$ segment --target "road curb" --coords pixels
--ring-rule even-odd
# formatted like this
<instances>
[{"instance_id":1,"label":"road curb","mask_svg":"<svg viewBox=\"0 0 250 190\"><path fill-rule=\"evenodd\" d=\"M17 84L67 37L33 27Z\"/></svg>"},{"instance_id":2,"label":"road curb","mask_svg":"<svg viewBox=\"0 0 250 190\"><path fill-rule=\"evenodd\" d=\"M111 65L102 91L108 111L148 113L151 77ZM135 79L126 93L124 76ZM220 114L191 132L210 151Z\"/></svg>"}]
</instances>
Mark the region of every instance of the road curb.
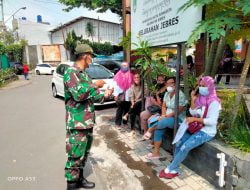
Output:
<instances>
[{"instance_id":1,"label":"road curb","mask_svg":"<svg viewBox=\"0 0 250 190\"><path fill-rule=\"evenodd\" d=\"M0 91L8 90L17 88L25 86L32 84L32 81L28 80L30 81L21 81L20 79L16 81L14 81L12 82L7 85L7 86L0 88Z\"/></svg>"}]
</instances>

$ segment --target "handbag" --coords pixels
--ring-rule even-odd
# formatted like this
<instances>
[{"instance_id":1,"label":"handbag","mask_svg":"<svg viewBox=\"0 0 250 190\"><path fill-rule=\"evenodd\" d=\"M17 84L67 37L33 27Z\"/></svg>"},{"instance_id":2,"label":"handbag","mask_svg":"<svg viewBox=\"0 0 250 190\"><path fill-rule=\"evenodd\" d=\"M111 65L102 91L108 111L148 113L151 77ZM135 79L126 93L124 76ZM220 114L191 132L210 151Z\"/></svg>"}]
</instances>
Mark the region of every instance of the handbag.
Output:
<instances>
[{"instance_id":1,"label":"handbag","mask_svg":"<svg viewBox=\"0 0 250 190\"><path fill-rule=\"evenodd\" d=\"M148 106L147 109L151 115L160 114L161 112L161 107L160 107L156 105L150 105L152 106Z\"/></svg>"},{"instance_id":2,"label":"handbag","mask_svg":"<svg viewBox=\"0 0 250 190\"><path fill-rule=\"evenodd\" d=\"M118 103L118 104L124 101L125 101L125 92L123 92L119 94L118 95L116 103Z\"/></svg>"},{"instance_id":3,"label":"handbag","mask_svg":"<svg viewBox=\"0 0 250 190\"><path fill-rule=\"evenodd\" d=\"M187 129L190 134L194 134L201 130L203 127L205 125L199 122L195 121L196 122L189 123L188 128L189 129ZM202 119L206 118L208 110L208 106L206 105L205 111L202 118L204 118Z\"/></svg>"},{"instance_id":4,"label":"handbag","mask_svg":"<svg viewBox=\"0 0 250 190\"><path fill-rule=\"evenodd\" d=\"M158 123L158 119L160 118L160 114L154 114L156 115L152 115L148 120L148 128L151 128L157 125Z\"/></svg>"}]
</instances>

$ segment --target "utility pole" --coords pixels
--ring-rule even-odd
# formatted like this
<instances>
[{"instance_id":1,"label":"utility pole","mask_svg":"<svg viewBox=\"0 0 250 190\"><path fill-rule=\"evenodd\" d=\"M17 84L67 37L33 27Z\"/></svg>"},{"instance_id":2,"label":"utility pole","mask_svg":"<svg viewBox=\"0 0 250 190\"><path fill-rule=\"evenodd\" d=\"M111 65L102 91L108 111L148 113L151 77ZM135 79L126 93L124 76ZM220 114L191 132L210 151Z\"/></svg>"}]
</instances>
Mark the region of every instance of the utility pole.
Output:
<instances>
[{"instance_id":1,"label":"utility pole","mask_svg":"<svg viewBox=\"0 0 250 190\"><path fill-rule=\"evenodd\" d=\"M5 29L5 25L4 16L4 11L3 4L3 0L0 0L1 6L0 4L1 7L2 19L2 23L3 31Z\"/></svg>"},{"instance_id":2,"label":"utility pole","mask_svg":"<svg viewBox=\"0 0 250 190\"><path fill-rule=\"evenodd\" d=\"M99 15L98 18L98 41L100 44L100 24Z\"/></svg>"}]
</instances>

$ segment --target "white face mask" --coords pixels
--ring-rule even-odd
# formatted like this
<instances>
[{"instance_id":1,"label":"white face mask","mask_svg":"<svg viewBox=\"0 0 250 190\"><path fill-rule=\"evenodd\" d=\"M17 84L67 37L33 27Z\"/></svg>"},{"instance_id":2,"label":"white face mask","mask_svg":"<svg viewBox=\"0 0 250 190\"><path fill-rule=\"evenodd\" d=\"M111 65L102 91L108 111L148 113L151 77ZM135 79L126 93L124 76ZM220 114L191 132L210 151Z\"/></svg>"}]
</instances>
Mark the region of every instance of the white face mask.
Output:
<instances>
[{"instance_id":1,"label":"white face mask","mask_svg":"<svg viewBox=\"0 0 250 190\"><path fill-rule=\"evenodd\" d=\"M199 94L203 96L207 96L209 93L208 87L199 87Z\"/></svg>"},{"instance_id":2,"label":"white face mask","mask_svg":"<svg viewBox=\"0 0 250 190\"><path fill-rule=\"evenodd\" d=\"M174 91L174 87L167 87L167 91L170 93L172 93Z\"/></svg>"}]
</instances>

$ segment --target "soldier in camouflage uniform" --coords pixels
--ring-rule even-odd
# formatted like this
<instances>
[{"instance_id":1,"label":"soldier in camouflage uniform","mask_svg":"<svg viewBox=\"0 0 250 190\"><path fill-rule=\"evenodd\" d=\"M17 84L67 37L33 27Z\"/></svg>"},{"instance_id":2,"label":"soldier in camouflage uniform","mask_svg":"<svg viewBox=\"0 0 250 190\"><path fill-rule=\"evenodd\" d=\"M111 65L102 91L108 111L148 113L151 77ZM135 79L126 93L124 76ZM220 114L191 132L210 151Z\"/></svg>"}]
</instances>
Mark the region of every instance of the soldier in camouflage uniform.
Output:
<instances>
[{"instance_id":1,"label":"soldier in camouflage uniform","mask_svg":"<svg viewBox=\"0 0 250 190\"><path fill-rule=\"evenodd\" d=\"M65 95L66 113L66 150L68 157L65 168L65 176L67 180L67 185L68 189L73 189L82 187L85 188L94 188L95 184L86 180L83 176L83 169L89 153L93 139L92 133L93 131L93 127L95 123L94 102L100 101L104 101L104 95L99 93L99 88L103 87L105 81L98 81L93 84L91 79L85 71L86 68L91 64L92 60L92 55L93 51L92 48L85 44L78 44L76 48L76 62L74 66L68 68L64 76Z\"/></svg>"}]
</instances>

